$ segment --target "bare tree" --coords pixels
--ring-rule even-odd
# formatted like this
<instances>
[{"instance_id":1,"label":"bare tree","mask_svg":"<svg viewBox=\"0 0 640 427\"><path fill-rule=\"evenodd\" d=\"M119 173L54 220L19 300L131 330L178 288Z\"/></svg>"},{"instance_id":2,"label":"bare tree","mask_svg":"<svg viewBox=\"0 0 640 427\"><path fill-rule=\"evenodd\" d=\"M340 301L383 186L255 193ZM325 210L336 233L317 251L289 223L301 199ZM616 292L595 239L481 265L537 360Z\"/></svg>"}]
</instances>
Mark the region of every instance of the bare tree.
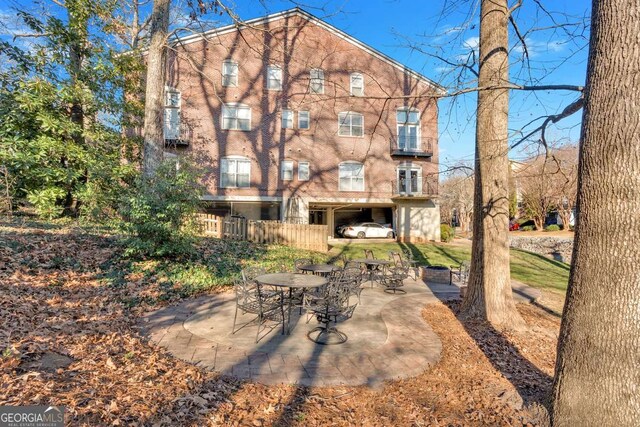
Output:
<instances>
[{"instance_id":1,"label":"bare tree","mask_svg":"<svg viewBox=\"0 0 640 427\"><path fill-rule=\"evenodd\" d=\"M474 191L474 180L472 174L455 174L442 181L440 185L440 199L441 219L447 218L452 219L453 213L455 211L460 227L461 232L469 232L473 213Z\"/></svg>"},{"instance_id":2,"label":"bare tree","mask_svg":"<svg viewBox=\"0 0 640 427\"><path fill-rule=\"evenodd\" d=\"M569 226L576 205L577 189L578 165L578 145L567 145L553 151L552 158L557 167L557 173L553 175L553 185L554 205L566 230Z\"/></svg>"},{"instance_id":3,"label":"bare tree","mask_svg":"<svg viewBox=\"0 0 640 427\"><path fill-rule=\"evenodd\" d=\"M553 398L552 422L556 426L640 426L639 362L640 346L640 244L640 227L637 214L640 210L640 149L638 132L640 93L637 89L638 70L640 66L640 41L637 36L640 25L639 7L635 0L614 2L594 1L586 96L583 117L577 203L578 218L569 284L559 339Z\"/></svg>"},{"instance_id":4,"label":"bare tree","mask_svg":"<svg viewBox=\"0 0 640 427\"><path fill-rule=\"evenodd\" d=\"M556 201L556 193L554 193L554 188L555 174L558 172L551 160L544 155L539 155L528 161L517 171L517 179L520 184L520 193L525 215L535 222L534 224L537 230L541 230L545 224L545 220L549 211L553 208Z\"/></svg>"},{"instance_id":5,"label":"bare tree","mask_svg":"<svg viewBox=\"0 0 640 427\"><path fill-rule=\"evenodd\" d=\"M164 139L164 89L166 77L165 71L166 65L166 48L168 32L170 7L170 0L155 0L153 5L150 34L150 42L147 57L147 66L145 100L144 137L143 160L143 175L152 176L163 159Z\"/></svg>"},{"instance_id":6,"label":"bare tree","mask_svg":"<svg viewBox=\"0 0 640 427\"><path fill-rule=\"evenodd\" d=\"M472 246L472 256L468 289L462 307L464 317L475 317L485 319L498 328L522 326L523 322L513 302L510 279L509 256L509 192L508 121L509 90L504 86L508 84L508 24L511 12L505 0L482 0L480 14L480 43L479 47L480 65L478 79L478 87L494 88L478 91L475 168L475 187L473 219L474 236Z\"/></svg>"}]
</instances>

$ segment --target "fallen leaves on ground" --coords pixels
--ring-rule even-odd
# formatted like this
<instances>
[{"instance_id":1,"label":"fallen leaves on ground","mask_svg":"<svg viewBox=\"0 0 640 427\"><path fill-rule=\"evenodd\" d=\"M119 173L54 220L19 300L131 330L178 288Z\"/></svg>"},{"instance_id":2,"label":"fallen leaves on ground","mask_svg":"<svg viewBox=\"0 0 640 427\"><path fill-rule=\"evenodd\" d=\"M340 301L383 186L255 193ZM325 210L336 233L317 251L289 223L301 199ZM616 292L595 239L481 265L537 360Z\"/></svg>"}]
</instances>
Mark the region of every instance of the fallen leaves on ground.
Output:
<instances>
[{"instance_id":1,"label":"fallen leaves on ground","mask_svg":"<svg viewBox=\"0 0 640 427\"><path fill-rule=\"evenodd\" d=\"M293 425L308 426L341 425L536 425L545 420L541 405L551 386L559 319L532 305L519 305L519 310L529 325L528 333L500 333L479 322L460 322L456 316L457 303L428 305L424 311L424 317L441 339L443 346L442 358L436 366L414 378L384 383L376 388L358 387L307 388L288 385L266 386L226 378L176 359L145 339L138 330L138 318L143 312L173 301L149 297L158 294L157 285L147 276L132 274L125 276L126 283L115 285L104 280L105 263L120 255L112 236L86 233L76 229L46 229L4 226L0 239L0 405L48 404L64 405L71 425Z\"/></svg>"}]
</instances>

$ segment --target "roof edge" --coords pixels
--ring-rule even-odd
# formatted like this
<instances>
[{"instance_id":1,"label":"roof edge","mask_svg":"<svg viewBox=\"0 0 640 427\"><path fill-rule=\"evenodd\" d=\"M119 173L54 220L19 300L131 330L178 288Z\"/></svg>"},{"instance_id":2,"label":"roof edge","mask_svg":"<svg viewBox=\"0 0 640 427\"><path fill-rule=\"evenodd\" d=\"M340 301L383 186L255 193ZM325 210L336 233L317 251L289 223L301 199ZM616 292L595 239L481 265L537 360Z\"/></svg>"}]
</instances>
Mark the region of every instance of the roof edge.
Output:
<instances>
[{"instance_id":1,"label":"roof edge","mask_svg":"<svg viewBox=\"0 0 640 427\"><path fill-rule=\"evenodd\" d=\"M218 36L257 24L263 24L283 18L294 16L300 16L332 33L396 68L426 83L434 88L440 96L446 95L446 90L444 87L416 71L374 48L308 12L298 7L294 8L245 21L228 25L221 27L212 29L200 34L195 34L184 37L176 37L171 41L175 43L188 44L206 39L209 36Z\"/></svg>"}]
</instances>

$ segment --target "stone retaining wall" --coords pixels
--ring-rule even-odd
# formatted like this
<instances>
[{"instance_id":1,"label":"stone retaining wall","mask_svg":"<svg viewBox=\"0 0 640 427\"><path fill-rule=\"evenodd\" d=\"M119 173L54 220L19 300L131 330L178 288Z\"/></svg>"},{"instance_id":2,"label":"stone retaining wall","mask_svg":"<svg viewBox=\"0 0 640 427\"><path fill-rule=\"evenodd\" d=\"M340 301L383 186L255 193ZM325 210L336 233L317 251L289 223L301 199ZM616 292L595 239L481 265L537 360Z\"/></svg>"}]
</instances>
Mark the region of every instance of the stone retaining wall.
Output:
<instances>
[{"instance_id":1,"label":"stone retaining wall","mask_svg":"<svg viewBox=\"0 0 640 427\"><path fill-rule=\"evenodd\" d=\"M420 272L420 277L428 282L439 283L443 283L447 284L450 283L450 268L432 268L428 267L421 267Z\"/></svg>"},{"instance_id":2,"label":"stone retaining wall","mask_svg":"<svg viewBox=\"0 0 640 427\"><path fill-rule=\"evenodd\" d=\"M571 258L573 247L573 239L558 237L541 237L524 236L520 237L511 237L510 246L513 248L520 249L532 252L560 261L567 263L571 263Z\"/></svg>"}]
</instances>

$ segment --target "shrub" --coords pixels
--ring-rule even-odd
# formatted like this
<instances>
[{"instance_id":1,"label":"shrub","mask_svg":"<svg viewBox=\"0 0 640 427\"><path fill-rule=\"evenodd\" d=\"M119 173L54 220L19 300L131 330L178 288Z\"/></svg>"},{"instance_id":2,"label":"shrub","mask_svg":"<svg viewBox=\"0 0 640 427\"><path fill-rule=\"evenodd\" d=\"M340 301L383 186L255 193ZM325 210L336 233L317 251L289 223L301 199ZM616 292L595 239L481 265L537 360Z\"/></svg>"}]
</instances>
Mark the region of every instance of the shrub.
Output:
<instances>
[{"instance_id":1,"label":"shrub","mask_svg":"<svg viewBox=\"0 0 640 427\"><path fill-rule=\"evenodd\" d=\"M198 175L193 166L182 159L177 167L175 161L165 161L157 170L154 176L149 178L142 177L138 178L134 187L121 201L120 210L123 231L127 234L125 255L140 257L176 257L193 254L197 228L195 214L199 207L202 188L197 179Z\"/></svg>"},{"instance_id":2,"label":"shrub","mask_svg":"<svg viewBox=\"0 0 640 427\"><path fill-rule=\"evenodd\" d=\"M27 200L33 205L38 216L42 218L51 220L60 216L63 212L63 207L59 202L64 198L65 194L64 190L62 188L54 187L45 187L47 188L32 191L27 194Z\"/></svg>"},{"instance_id":3,"label":"shrub","mask_svg":"<svg viewBox=\"0 0 640 427\"><path fill-rule=\"evenodd\" d=\"M559 225L555 224L552 224L545 227L544 231L549 231L547 232L554 231L559 231L560 229Z\"/></svg>"},{"instance_id":4,"label":"shrub","mask_svg":"<svg viewBox=\"0 0 640 427\"><path fill-rule=\"evenodd\" d=\"M446 224L442 224L440 225L441 237L441 241L444 242L448 242L452 241L455 235L455 230L450 225Z\"/></svg>"},{"instance_id":5,"label":"shrub","mask_svg":"<svg viewBox=\"0 0 640 427\"><path fill-rule=\"evenodd\" d=\"M531 231L535 230L535 227L532 225L527 225L520 228L521 231Z\"/></svg>"}]
</instances>

